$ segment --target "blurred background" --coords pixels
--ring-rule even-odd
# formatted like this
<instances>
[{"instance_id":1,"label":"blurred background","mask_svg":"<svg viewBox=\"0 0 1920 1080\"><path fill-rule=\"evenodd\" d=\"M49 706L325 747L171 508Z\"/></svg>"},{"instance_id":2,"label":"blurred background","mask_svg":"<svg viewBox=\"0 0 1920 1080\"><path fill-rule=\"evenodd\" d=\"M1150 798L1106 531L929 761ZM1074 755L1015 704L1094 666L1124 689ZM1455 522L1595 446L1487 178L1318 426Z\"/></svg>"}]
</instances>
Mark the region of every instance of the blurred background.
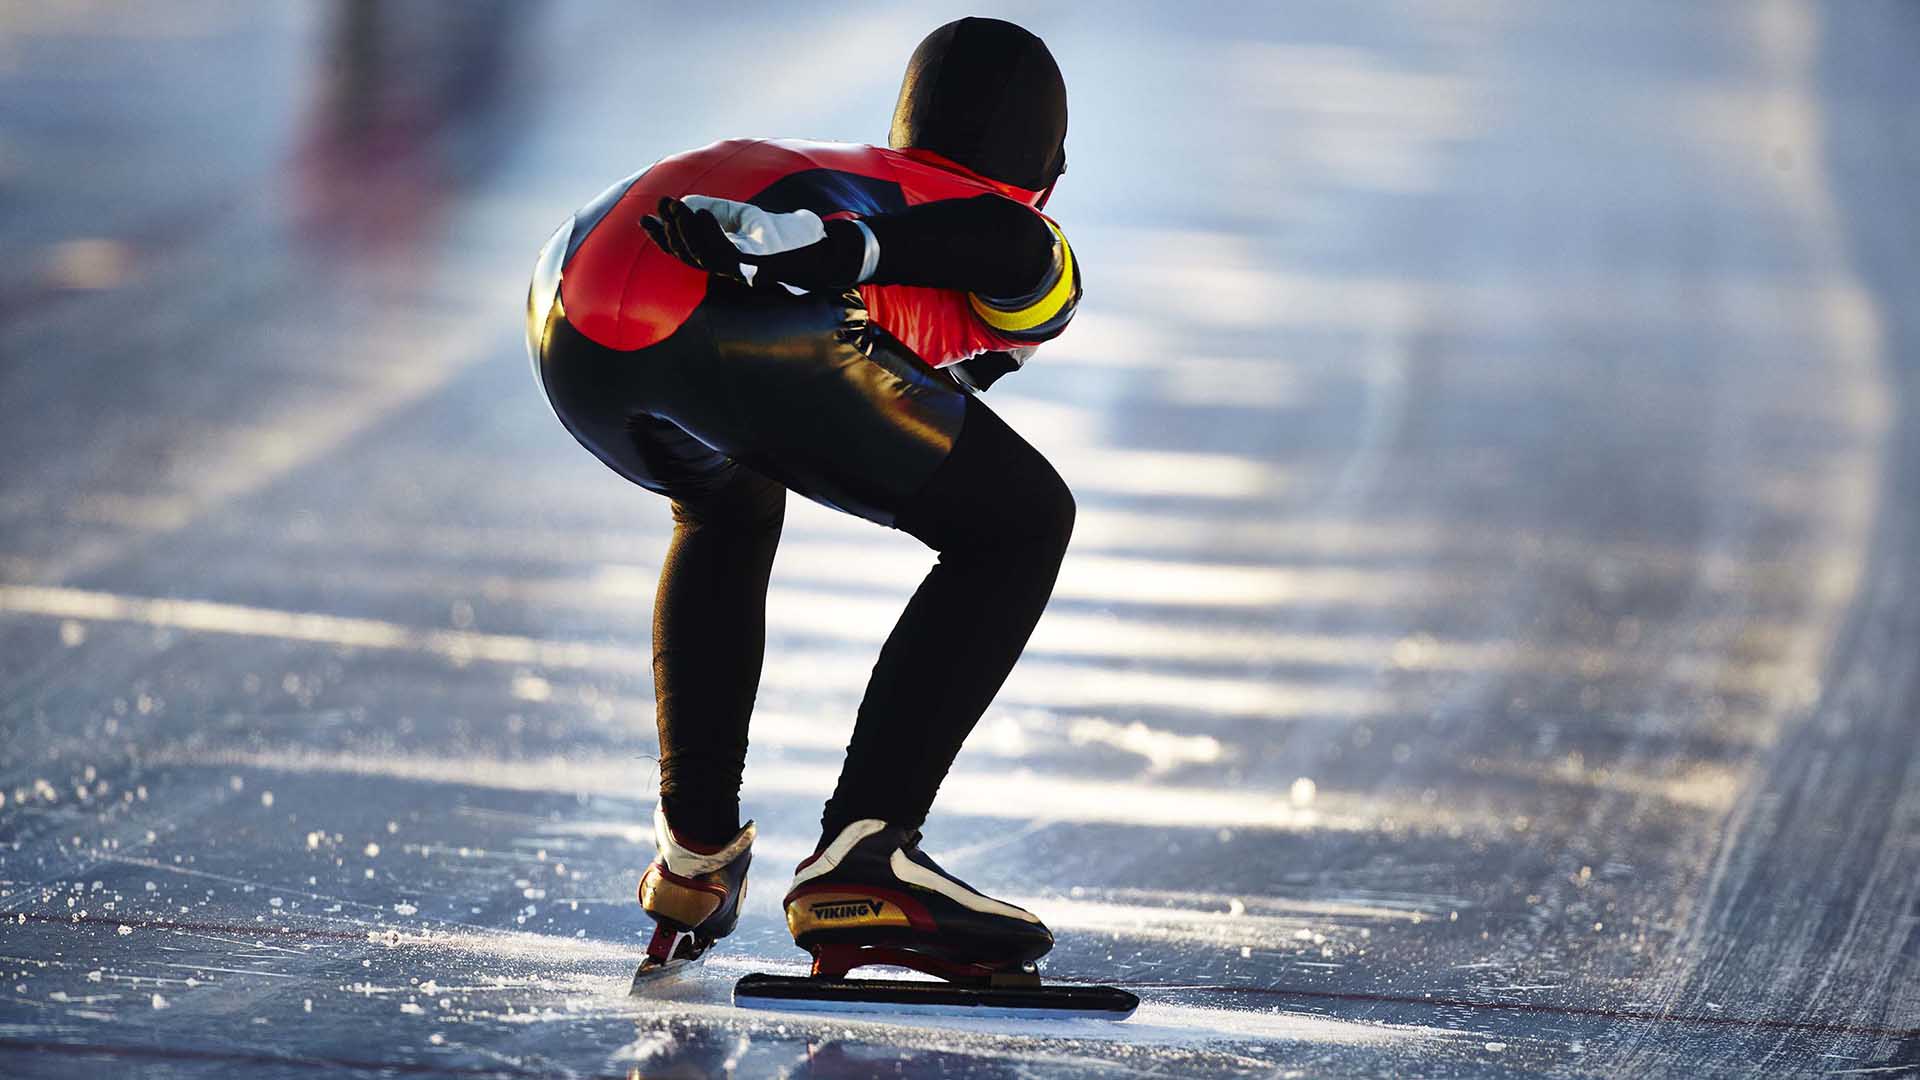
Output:
<instances>
[{"instance_id":1,"label":"blurred background","mask_svg":"<svg viewBox=\"0 0 1920 1080\"><path fill-rule=\"evenodd\" d=\"M150 1075L444 1072L494 1076L1892 1075L1920 1064L1920 777L1914 365L1920 354L1920 8L1904 2L1561 3L667 5L585 1L0 2L0 972L0 1073L57 1077L116 1061ZM738 135L883 142L904 59L926 31L966 13L1014 19L1049 42L1070 87L1069 170L1050 205L1086 268L1087 298L1071 330L985 399L1055 462L1082 508L1054 607L942 793L926 843L958 875L1039 911L1059 935L1052 975L1135 986L1147 1004L1126 1026L810 1021L731 1010L726 990L745 971L798 969L777 905L787 865L808 853L873 654L931 557L908 538L795 501L779 558L744 810L762 823L755 893L739 933L677 1000L625 997L648 927L630 891L651 850L650 601L670 525L665 503L604 470L555 423L527 368L521 322L533 254L552 229L609 183L666 154Z\"/></svg>"}]
</instances>

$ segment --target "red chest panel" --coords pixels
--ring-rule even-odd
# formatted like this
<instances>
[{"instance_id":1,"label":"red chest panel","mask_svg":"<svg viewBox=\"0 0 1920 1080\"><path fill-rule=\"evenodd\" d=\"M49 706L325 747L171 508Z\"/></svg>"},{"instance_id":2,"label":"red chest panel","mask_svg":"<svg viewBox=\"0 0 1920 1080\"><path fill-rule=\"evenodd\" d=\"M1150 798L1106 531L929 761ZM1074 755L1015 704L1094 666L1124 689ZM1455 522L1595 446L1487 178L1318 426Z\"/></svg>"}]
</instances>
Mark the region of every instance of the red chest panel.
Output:
<instances>
[{"instance_id":1,"label":"red chest panel","mask_svg":"<svg viewBox=\"0 0 1920 1080\"><path fill-rule=\"evenodd\" d=\"M705 297L708 277L654 246L638 223L664 196L705 195L751 202L776 213L807 207L825 218L880 213L934 200L998 193L1032 206L1038 195L958 173L901 152L857 144L742 139L725 141L662 159L640 175L597 223L581 225L591 230L564 265L560 295L569 322L590 339L619 350L638 350L672 335ZM872 319L930 363L940 366L986 350L1014 347L975 316L965 295L959 291L903 286L861 286Z\"/></svg>"}]
</instances>

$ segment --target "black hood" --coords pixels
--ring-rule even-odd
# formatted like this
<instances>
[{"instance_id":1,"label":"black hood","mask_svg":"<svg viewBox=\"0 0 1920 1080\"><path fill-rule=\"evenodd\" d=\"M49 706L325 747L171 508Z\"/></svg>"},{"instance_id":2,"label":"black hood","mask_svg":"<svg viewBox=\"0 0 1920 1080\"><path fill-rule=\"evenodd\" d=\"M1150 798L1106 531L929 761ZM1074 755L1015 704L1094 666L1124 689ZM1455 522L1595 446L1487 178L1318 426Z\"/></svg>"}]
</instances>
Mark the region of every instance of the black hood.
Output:
<instances>
[{"instance_id":1,"label":"black hood","mask_svg":"<svg viewBox=\"0 0 1920 1080\"><path fill-rule=\"evenodd\" d=\"M993 180L1036 192L1049 188L1065 168L1064 139L1068 125L1064 80L1050 52L1038 37L1015 24L995 19L969 17L944 25L924 39L908 62L888 142L895 149L917 148L932 151Z\"/></svg>"}]
</instances>

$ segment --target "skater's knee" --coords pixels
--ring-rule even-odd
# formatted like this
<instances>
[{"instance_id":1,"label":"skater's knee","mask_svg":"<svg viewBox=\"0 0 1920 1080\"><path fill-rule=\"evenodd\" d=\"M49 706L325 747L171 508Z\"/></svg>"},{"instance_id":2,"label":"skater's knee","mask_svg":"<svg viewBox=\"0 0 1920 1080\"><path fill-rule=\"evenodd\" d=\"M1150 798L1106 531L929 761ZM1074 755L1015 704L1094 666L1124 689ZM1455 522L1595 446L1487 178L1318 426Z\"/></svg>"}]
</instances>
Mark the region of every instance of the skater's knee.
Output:
<instances>
[{"instance_id":1,"label":"skater's knee","mask_svg":"<svg viewBox=\"0 0 1920 1080\"><path fill-rule=\"evenodd\" d=\"M1028 450L1014 470L1010 470L1000 478L995 507L987 517L993 527L987 541L990 546L1021 548L1037 557L1057 562L1068 546L1075 524L1077 508L1073 493L1051 464L1036 451Z\"/></svg>"},{"instance_id":2,"label":"skater's knee","mask_svg":"<svg viewBox=\"0 0 1920 1080\"><path fill-rule=\"evenodd\" d=\"M1040 485L1034 496L1029 514L1029 519L1034 545L1051 555L1056 562L1063 556L1071 539L1077 514L1077 505L1071 490L1061 478L1049 468L1046 472L1048 481Z\"/></svg>"},{"instance_id":3,"label":"skater's knee","mask_svg":"<svg viewBox=\"0 0 1920 1080\"><path fill-rule=\"evenodd\" d=\"M997 511L979 523L982 527L970 530L940 550L949 558L979 558L1021 573L1051 577L1063 560L1073 532L1077 510L1075 500L1068 486L1041 460L1042 476L1030 477L1008 490Z\"/></svg>"},{"instance_id":4,"label":"skater's knee","mask_svg":"<svg viewBox=\"0 0 1920 1080\"><path fill-rule=\"evenodd\" d=\"M1005 477L999 489L988 496L922 507L911 521L903 520L902 527L948 558L974 556L1044 568L1056 567L1064 556L1074 528L1077 510L1072 492L1045 461L1035 456L1033 471L1017 478Z\"/></svg>"},{"instance_id":5,"label":"skater's knee","mask_svg":"<svg viewBox=\"0 0 1920 1080\"><path fill-rule=\"evenodd\" d=\"M900 513L895 524L945 555L986 554L1027 564L1058 563L1071 537L1077 509L1070 489L1045 457L975 399L969 399L966 426L945 464Z\"/></svg>"}]
</instances>

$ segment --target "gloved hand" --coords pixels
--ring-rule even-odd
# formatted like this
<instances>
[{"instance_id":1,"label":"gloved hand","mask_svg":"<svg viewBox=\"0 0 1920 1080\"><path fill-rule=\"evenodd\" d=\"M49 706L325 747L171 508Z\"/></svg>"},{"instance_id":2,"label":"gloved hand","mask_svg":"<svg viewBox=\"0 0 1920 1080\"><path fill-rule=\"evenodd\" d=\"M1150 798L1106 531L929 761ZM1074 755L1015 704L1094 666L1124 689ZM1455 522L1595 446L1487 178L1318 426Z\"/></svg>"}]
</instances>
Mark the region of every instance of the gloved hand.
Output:
<instances>
[{"instance_id":1,"label":"gloved hand","mask_svg":"<svg viewBox=\"0 0 1920 1080\"><path fill-rule=\"evenodd\" d=\"M871 232L847 220L824 223L810 210L773 214L747 203L691 194L684 199L661 198L657 215L643 216L641 224L660 247L692 267L749 285L779 282L795 293L849 287L871 274L878 246L869 244Z\"/></svg>"},{"instance_id":2,"label":"gloved hand","mask_svg":"<svg viewBox=\"0 0 1920 1080\"><path fill-rule=\"evenodd\" d=\"M678 199L664 196L658 203L656 215L643 216L641 225L658 246L692 267L745 284L751 284L751 277L743 269L742 252L736 247L710 209L694 209Z\"/></svg>"}]
</instances>

